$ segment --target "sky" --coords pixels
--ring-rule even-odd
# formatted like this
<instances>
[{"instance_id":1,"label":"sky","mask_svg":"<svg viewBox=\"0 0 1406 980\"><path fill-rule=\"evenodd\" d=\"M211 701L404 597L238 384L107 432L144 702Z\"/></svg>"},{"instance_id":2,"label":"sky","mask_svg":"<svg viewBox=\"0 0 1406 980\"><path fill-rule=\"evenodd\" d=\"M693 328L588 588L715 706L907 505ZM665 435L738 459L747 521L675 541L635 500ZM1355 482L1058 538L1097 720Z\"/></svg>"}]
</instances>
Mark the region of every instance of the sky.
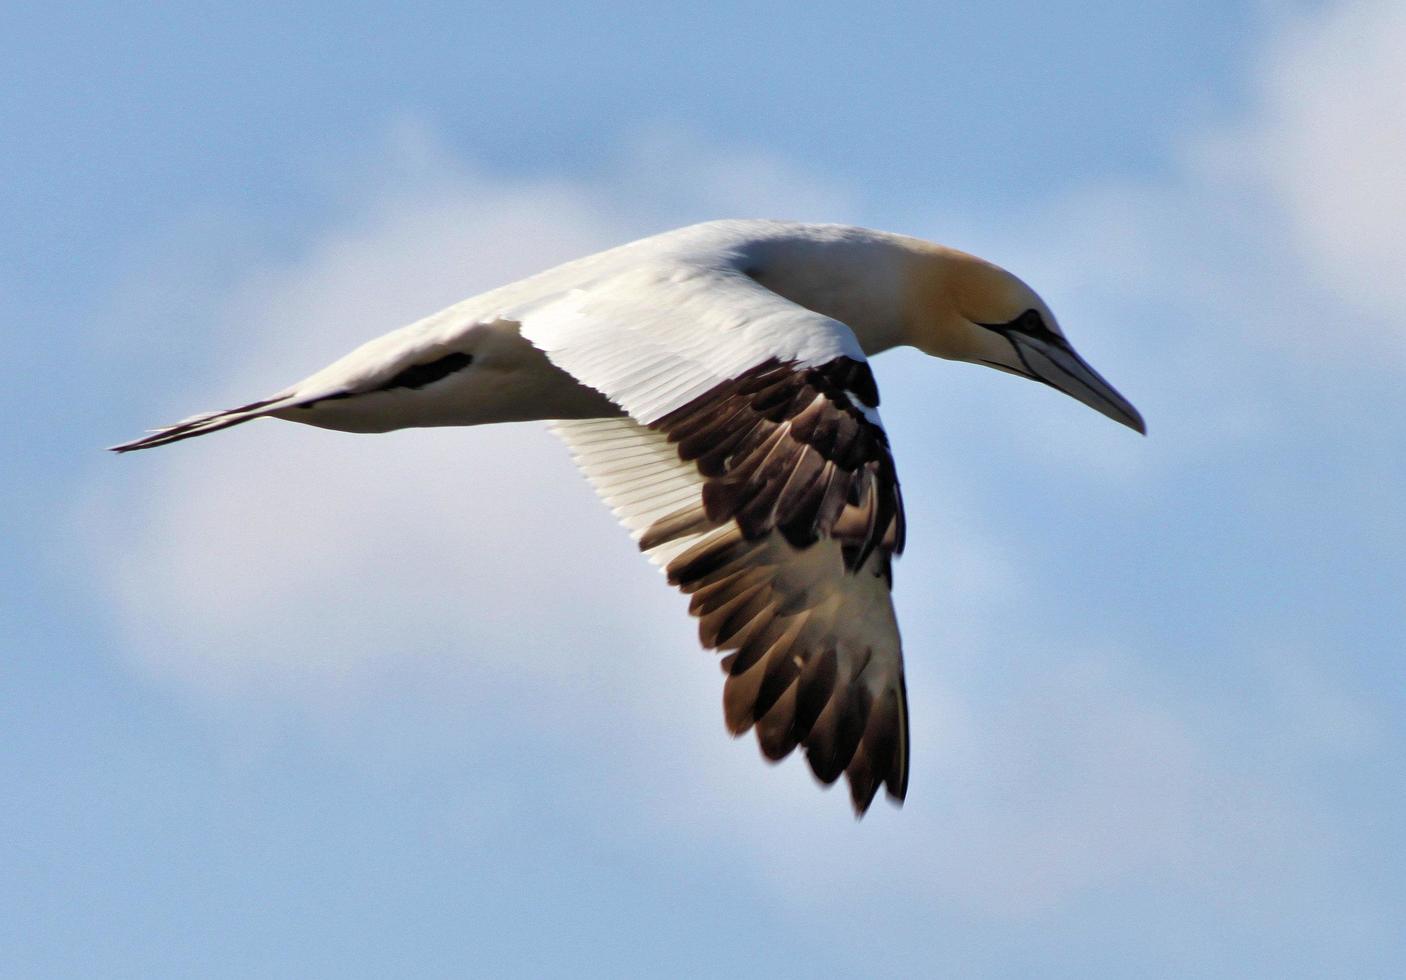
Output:
<instances>
[{"instance_id":1,"label":"sky","mask_svg":"<svg viewBox=\"0 0 1406 980\"><path fill-rule=\"evenodd\" d=\"M575 5L20 5L0 15L0 327L7 352L0 520L0 976L1129 976L1398 976L1406 971L1406 561L1406 312L1406 8L1394 0L1181 3ZM722 728L719 674L684 610L539 424L357 436L268 421L121 459L100 450L159 424L266 395L370 338L480 290L638 236L723 215L849 222L931 238L997 260L1039 289L1078 348L1149 420L1145 440L1040 385L899 350L875 359L910 522L894 595L905 640L914 750L908 803L854 820L844 792L818 788L800 758L772 766Z\"/></svg>"}]
</instances>

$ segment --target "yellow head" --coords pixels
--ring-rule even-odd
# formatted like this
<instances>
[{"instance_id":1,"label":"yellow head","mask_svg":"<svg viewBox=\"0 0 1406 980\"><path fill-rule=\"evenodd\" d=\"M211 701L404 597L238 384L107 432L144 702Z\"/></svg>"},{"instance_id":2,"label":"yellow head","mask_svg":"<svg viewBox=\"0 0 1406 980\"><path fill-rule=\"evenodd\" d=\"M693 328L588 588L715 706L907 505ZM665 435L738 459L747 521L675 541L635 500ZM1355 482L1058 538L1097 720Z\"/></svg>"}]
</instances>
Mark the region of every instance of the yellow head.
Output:
<instances>
[{"instance_id":1,"label":"yellow head","mask_svg":"<svg viewBox=\"0 0 1406 980\"><path fill-rule=\"evenodd\" d=\"M982 364L1045 383L1143 434L1146 426L1137 410L1076 353L1065 337L1047 305L1029 286L1010 272L973 255L910 238L904 328L909 343L930 355Z\"/></svg>"}]
</instances>

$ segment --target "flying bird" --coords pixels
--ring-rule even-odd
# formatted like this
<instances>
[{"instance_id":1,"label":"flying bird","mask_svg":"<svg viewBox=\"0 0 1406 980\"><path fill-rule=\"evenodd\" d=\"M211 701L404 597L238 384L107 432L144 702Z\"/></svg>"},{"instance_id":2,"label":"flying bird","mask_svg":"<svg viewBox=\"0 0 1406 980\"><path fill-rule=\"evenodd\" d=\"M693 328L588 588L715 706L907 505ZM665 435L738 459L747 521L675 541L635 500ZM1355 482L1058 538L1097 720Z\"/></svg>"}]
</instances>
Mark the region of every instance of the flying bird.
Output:
<instances>
[{"instance_id":1,"label":"flying bird","mask_svg":"<svg viewBox=\"0 0 1406 980\"><path fill-rule=\"evenodd\" d=\"M369 342L300 382L238 408L199 415L114 448L118 452L156 447L268 416L352 433L549 419L591 484L673 585L689 595L703 646L722 652L724 721L735 736L754 728L764 756L777 761L801 746L814 776L827 785L846 775L856 815L864 814L880 787L901 804L909 781L909 728L900 637L890 596L893 560L904 547L904 510L869 356L904 344L941 358L978 363L1042 382L1142 433L1146 430L1138 411L1073 350L1044 301L1018 277L975 256L915 238L856 227L725 219L682 228L582 258L472 298Z\"/></svg>"}]
</instances>

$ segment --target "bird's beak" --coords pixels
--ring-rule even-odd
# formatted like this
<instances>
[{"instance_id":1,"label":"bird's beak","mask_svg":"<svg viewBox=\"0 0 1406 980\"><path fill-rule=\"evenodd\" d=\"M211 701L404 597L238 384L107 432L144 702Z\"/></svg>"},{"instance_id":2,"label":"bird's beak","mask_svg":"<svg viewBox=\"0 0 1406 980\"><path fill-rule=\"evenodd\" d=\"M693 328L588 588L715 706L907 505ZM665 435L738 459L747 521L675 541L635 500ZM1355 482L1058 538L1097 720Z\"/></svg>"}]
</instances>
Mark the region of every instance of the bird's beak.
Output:
<instances>
[{"instance_id":1,"label":"bird's beak","mask_svg":"<svg viewBox=\"0 0 1406 980\"><path fill-rule=\"evenodd\" d=\"M1079 356L1063 337L1053 333L1034 335L1018 331L1010 331L1003 334L1013 347L1026 376L1055 388L1112 419L1146 435L1144 420L1134 406Z\"/></svg>"}]
</instances>

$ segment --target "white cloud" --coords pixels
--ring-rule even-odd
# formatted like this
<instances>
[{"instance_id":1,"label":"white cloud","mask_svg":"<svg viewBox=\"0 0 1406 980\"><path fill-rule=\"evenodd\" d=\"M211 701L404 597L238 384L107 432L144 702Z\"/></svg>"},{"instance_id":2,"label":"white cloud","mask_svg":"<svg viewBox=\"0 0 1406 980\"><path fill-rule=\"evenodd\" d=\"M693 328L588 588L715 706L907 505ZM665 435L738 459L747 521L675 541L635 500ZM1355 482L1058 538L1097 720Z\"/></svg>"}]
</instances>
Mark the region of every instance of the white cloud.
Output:
<instances>
[{"instance_id":1,"label":"white cloud","mask_svg":"<svg viewBox=\"0 0 1406 980\"><path fill-rule=\"evenodd\" d=\"M1406 7L1394 0L1358 0L1333 6L1291 23L1267 52L1261 72L1262 118L1250 135L1257 152L1255 162L1286 207L1299 249L1323 282L1359 309L1400 323L1406 299L1406 179L1406 60ZM1396 352L1406 358L1406 336L1397 336Z\"/></svg>"},{"instance_id":2,"label":"white cloud","mask_svg":"<svg viewBox=\"0 0 1406 980\"><path fill-rule=\"evenodd\" d=\"M1232 388L1249 358L1274 350L1301 354L1315 365L1360 372L1383 364L1398 371L1406 361L1406 280L1399 271L1406 267L1406 181L1406 69L1398 55L1406 41L1406 8L1389 0L1352 0L1283 22L1272 32L1254 64L1252 100L1246 115L1207 131L1182 134L1179 169L1169 182L1093 188L1062 203L1052 215L1092 248L1072 251L1100 258L1066 274L1084 289L1129 291L1189 315L1183 325L1192 342L1173 345L1201 355L1202 369L1223 365Z\"/></svg>"},{"instance_id":3,"label":"white cloud","mask_svg":"<svg viewBox=\"0 0 1406 980\"><path fill-rule=\"evenodd\" d=\"M755 149L736 150L720 155L694 132L661 125L646 131L629 142L620 162L620 176L611 182L623 197L634 198L637 206L658 207L680 217L674 223L722 217L766 218L824 222L856 221L857 205L851 194L797 171L794 165L776 155Z\"/></svg>"}]
</instances>

